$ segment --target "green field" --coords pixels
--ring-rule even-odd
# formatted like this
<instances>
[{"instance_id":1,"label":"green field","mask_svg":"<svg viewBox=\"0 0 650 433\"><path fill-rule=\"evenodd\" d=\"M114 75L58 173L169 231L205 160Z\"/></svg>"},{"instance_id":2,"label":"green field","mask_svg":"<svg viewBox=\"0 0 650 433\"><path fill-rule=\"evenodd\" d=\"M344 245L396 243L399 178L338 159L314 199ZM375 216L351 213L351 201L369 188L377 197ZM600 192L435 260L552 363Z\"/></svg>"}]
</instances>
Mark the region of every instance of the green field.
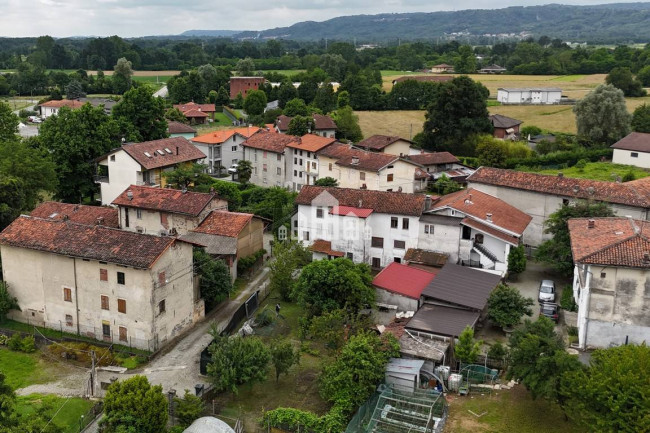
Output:
<instances>
[{"instance_id":1,"label":"green field","mask_svg":"<svg viewBox=\"0 0 650 433\"><path fill-rule=\"evenodd\" d=\"M405 71L389 70L380 70L382 77L391 77L398 76L411 75L415 75L422 74L422 72Z\"/></svg>"},{"instance_id":2,"label":"green field","mask_svg":"<svg viewBox=\"0 0 650 433\"><path fill-rule=\"evenodd\" d=\"M585 75L582 75L578 74L576 75L570 75L560 76L552 79L552 81L569 82L573 82L581 79L585 77Z\"/></svg>"},{"instance_id":3,"label":"green field","mask_svg":"<svg viewBox=\"0 0 650 433\"><path fill-rule=\"evenodd\" d=\"M306 72L306 70L304 69L298 69L294 70L264 70L259 72L266 73L276 73L288 76L291 76L302 72ZM233 72L233 76L236 76L236 71L231 71Z\"/></svg>"},{"instance_id":4,"label":"green field","mask_svg":"<svg viewBox=\"0 0 650 433\"><path fill-rule=\"evenodd\" d=\"M587 164L582 170L576 167L552 169L538 170L527 168L520 168L524 171L534 172L542 174L557 175L560 171L567 177L588 179L604 181L615 181L617 176L622 177L630 172L634 174L635 179L638 179L650 176L650 171L637 167L606 162L593 162Z\"/></svg>"},{"instance_id":5,"label":"green field","mask_svg":"<svg viewBox=\"0 0 650 433\"><path fill-rule=\"evenodd\" d=\"M79 430L79 421L82 415L86 414L94 404L92 401L74 397L70 398L52 395L30 394L30 395L17 397L16 405L16 409L19 414L28 416L42 410L48 419L51 418L53 423L62 428L65 433L77 433Z\"/></svg>"},{"instance_id":6,"label":"green field","mask_svg":"<svg viewBox=\"0 0 650 433\"><path fill-rule=\"evenodd\" d=\"M56 365L49 365L39 356L38 352L31 354L16 352L12 351L5 347L0 347L0 369L6 376L5 382L14 389L23 388L32 384L41 383L45 383L53 379L52 375L55 375Z\"/></svg>"}]
</instances>

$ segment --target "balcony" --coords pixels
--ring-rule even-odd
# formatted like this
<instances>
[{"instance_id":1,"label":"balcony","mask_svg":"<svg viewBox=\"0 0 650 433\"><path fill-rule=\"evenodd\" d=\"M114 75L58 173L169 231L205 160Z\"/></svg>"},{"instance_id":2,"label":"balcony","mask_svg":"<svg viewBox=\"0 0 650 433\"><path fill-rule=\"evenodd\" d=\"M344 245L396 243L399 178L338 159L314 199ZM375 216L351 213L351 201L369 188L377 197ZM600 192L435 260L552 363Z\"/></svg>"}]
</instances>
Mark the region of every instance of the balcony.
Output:
<instances>
[{"instance_id":1,"label":"balcony","mask_svg":"<svg viewBox=\"0 0 650 433\"><path fill-rule=\"evenodd\" d=\"M94 183L109 183L109 176L107 175L97 175L93 176Z\"/></svg>"}]
</instances>

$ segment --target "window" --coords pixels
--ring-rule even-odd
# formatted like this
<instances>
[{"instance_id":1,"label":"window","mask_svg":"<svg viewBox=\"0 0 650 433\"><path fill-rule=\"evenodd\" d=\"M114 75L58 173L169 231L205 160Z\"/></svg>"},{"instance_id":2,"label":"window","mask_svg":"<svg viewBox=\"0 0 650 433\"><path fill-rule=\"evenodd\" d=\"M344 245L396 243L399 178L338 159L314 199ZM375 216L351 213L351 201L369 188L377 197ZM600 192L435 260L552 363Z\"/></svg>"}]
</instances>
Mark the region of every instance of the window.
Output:
<instances>
[{"instance_id":1,"label":"window","mask_svg":"<svg viewBox=\"0 0 650 433\"><path fill-rule=\"evenodd\" d=\"M303 165L303 161L301 158L299 161L299 165L302 166Z\"/></svg>"},{"instance_id":2,"label":"window","mask_svg":"<svg viewBox=\"0 0 650 433\"><path fill-rule=\"evenodd\" d=\"M351 260L353 260L353 253L349 252L347 254L346 252L346 257Z\"/></svg>"},{"instance_id":3,"label":"window","mask_svg":"<svg viewBox=\"0 0 650 433\"><path fill-rule=\"evenodd\" d=\"M304 230L303 235L304 240L309 241L309 231L305 231Z\"/></svg>"},{"instance_id":4,"label":"window","mask_svg":"<svg viewBox=\"0 0 650 433\"><path fill-rule=\"evenodd\" d=\"M117 283L121 285L124 285L125 283L125 274L122 272L117 272Z\"/></svg>"},{"instance_id":5,"label":"window","mask_svg":"<svg viewBox=\"0 0 650 433\"><path fill-rule=\"evenodd\" d=\"M633 158L638 158L638 152L631 152L630 156Z\"/></svg>"},{"instance_id":6,"label":"window","mask_svg":"<svg viewBox=\"0 0 650 433\"><path fill-rule=\"evenodd\" d=\"M126 314L126 300L124 299L119 299L118 297L118 312Z\"/></svg>"},{"instance_id":7,"label":"window","mask_svg":"<svg viewBox=\"0 0 650 433\"><path fill-rule=\"evenodd\" d=\"M405 241L398 240L394 240L394 248L399 249L405 249Z\"/></svg>"},{"instance_id":8,"label":"window","mask_svg":"<svg viewBox=\"0 0 650 433\"><path fill-rule=\"evenodd\" d=\"M116 160L115 157L116 159L115 155L111 155L110 157L110 161L114 162Z\"/></svg>"},{"instance_id":9,"label":"window","mask_svg":"<svg viewBox=\"0 0 650 433\"><path fill-rule=\"evenodd\" d=\"M263 164L263 172L267 172L267 164Z\"/></svg>"},{"instance_id":10,"label":"window","mask_svg":"<svg viewBox=\"0 0 650 433\"><path fill-rule=\"evenodd\" d=\"M72 302L71 289L69 288L65 288L63 289L64 297L64 301L68 302Z\"/></svg>"},{"instance_id":11,"label":"window","mask_svg":"<svg viewBox=\"0 0 650 433\"><path fill-rule=\"evenodd\" d=\"M267 151L264 151L263 154L263 158L265 158L266 160L267 156Z\"/></svg>"},{"instance_id":12,"label":"window","mask_svg":"<svg viewBox=\"0 0 650 433\"><path fill-rule=\"evenodd\" d=\"M318 207L316 210L316 217L319 218L323 218L323 213L324 215L323 209L322 207Z\"/></svg>"},{"instance_id":13,"label":"window","mask_svg":"<svg viewBox=\"0 0 650 433\"><path fill-rule=\"evenodd\" d=\"M402 229L404 230L408 230L409 228L409 219L407 218L403 218L402 223Z\"/></svg>"},{"instance_id":14,"label":"window","mask_svg":"<svg viewBox=\"0 0 650 433\"><path fill-rule=\"evenodd\" d=\"M568 206L570 202L569 203L569 199L563 199L562 201L562 205L564 206Z\"/></svg>"},{"instance_id":15,"label":"window","mask_svg":"<svg viewBox=\"0 0 650 433\"><path fill-rule=\"evenodd\" d=\"M140 209L136 209L136 218L138 219L142 219L142 210Z\"/></svg>"},{"instance_id":16,"label":"window","mask_svg":"<svg viewBox=\"0 0 650 433\"><path fill-rule=\"evenodd\" d=\"M390 169L391 169L395 167L392 165L388 165L387 168Z\"/></svg>"},{"instance_id":17,"label":"window","mask_svg":"<svg viewBox=\"0 0 650 433\"><path fill-rule=\"evenodd\" d=\"M426 234L430 234L430 235L434 234L434 225L430 224L425 224L424 227L424 233Z\"/></svg>"},{"instance_id":18,"label":"window","mask_svg":"<svg viewBox=\"0 0 650 433\"><path fill-rule=\"evenodd\" d=\"M398 228L398 218L396 217L391 217L391 228Z\"/></svg>"},{"instance_id":19,"label":"window","mask_svg":"<svg viewBox=\"0 0 650 433\"><path fill-rule=\"evenodd\" d=\"M462 231L462 239L467 240L471 239L471 228L467 226L463 226Z\"/></svg>"},{"instance_id":20,"label":"window","mask_svg":"<svg viewBox=\"0 0 650 433\"><path fill-rule=\"evenodd\" d=\"M73 326L73 316L71 315L67 315L65 316L66 320L66 326Z\"/></svg>"},{"instance_id":21,"label":"window","mask_svg":"<svg viewBox=\"0 0 650 433\"><path fill-rule=\"evenodd\" d=\"M361 180L363 180L361 181L365 180L366 176L364 175L367 173L363 172L361 172L359 173L360 179Z\"/></svg>"},{"instance_id":22,"label":"window","mask_svg":"<svg viewBox=\"0 0 650 433\"><path fill-rule=\"evenodd\" d=\"M158 282L159 286L162 286L166 284L166 272L164 271L162 271L158 273Z\"/></svg>"},{"instance_id":23,"label":"window","mask_svg":"<svg viewBox=\"0 0 650 433\"><path fill-rule=\"evenodd\" d=\"M294 157L294 165L297 165L298 164L298 160L297 157Z\"/></svg>"},{"instance_id":24,"label":"window","mask_svg":"<svg viewBox=\"0 0 650 433\"><path fill-rule=\"evenodd\" d=\"M129 341L128 340L127 333L127 328L120 326L119 329L119 340L125 342Z\"/></svg>"},{"instance_id":25,"label":"window","mask_svg":"<svg viewBox=\"0 0 650 433\"><path fill-rule=\"evenodd\" d=\"M298 177L301 178L302 178L303 173L301 172L303 171L299 172Z\"/></svg>"},{"instance_id":26,"label":"window","mask_svg":"<svg viewBox=\"0 0 650 433\"><path fill-rule=\"evenodd\" d=\"M161 314L165 312L166 310L165 300L163 298L158 304L158 313Z\"/></svg>"},{"instance_id":27,"label":"window","mask_svg":"<svg viewBox=\"0 0 650 433\"><path fill-rule=\"evenodd\" d=\"M303 152L301 149L299 152L300 157L301 156L303 156Z\"/></svg>"},{"instance_id":28,"label":"window","mask_svg":"<svg viewBox=\"0 0 650 433\"><path fill-rule=\"evenodd\" d=\"M281 172L281 168L279 167L276 168L276 173L277 175L281 175L282 174Z\"/></svg>"},{"instance_id":29,"label":"window","mask_svg":"<svg viewBox=\"0 0 650 433\"><path fill-rule=\"evenodd\" d=\"M316 162L312 162L312 169L315 170L316 170L317 166Z\"/></svg>"},{"instance_id":30,"label":"window","mask_svg":"<svg viewBox=\"0 0 650 433\"><path fill-rule=\"evenodd\" d=\"M393 174L388 174L387 177L387 182L392 182L393 180Z\"/></svg>"},{"instance_id":31,"label":"window","mask_svg":"<svg viewBox=\"0 0 650 433\"><path fill-rule=\"evenodd\" d=\"M298 151L297 149L294 149L294 155L297 155Z\"/></svg>"},{"instance_id":32,"label":"window","mask_svg":"<svg viewBox=\"0 0 650 433\"><path fill-rule=\"evenodd\" d=\"M297 170L294 170L293 174L295 175L293 176L297 176Z\"/></svg>"},{"instance_id":33,"label":"window","mask_svg":"<svg viewBox=\"0 0 650 433\"><path fill-rule=\"evenodd\" d=\"M394 262L399 263L401 263L401 258L398 257L394 257Z\"/></svg>"},{"instance_id":34,"label":"window","mask_svg":"<svg viewBox=\"0 0 650 433\"><path fill-rule=\"evenodd\" d=\"M476 234L475 237L475 243L479 244L483 244L484 237L483 234Z\"/></svg>"},{"instance_id":35,"label":"window","mask_svg":"<svg viewBox=\"0 0 650 433\"><path fill-rule=\"evenodd\" d=\"M254 162L257 162L257 154L255 150L254 157Z\"/></svg>"},{"instance_id":36,"label":"window","mask_svg":"<svg viewBox=\"0 0 650 433\"><path fill-rule=\"evenodd\" d=\"M293 221L294 225L293 223L294 228L297 228L298 226L298 221L297 219Z\"/></svg>"},{"instance_id":37,"label":"window","mask_svg":"<svg viewBox=\"0 0 650 433\"><path fill-rule=\"evenodd\" d=\"M384 239L380 237L372 237L371 240L371 246L374 247L379 248L383 248L383 243Z\"/></svg>"},{"instance_id":38,"label":"window","mask_svg":"<svg viewBox=\"0 0 650 433\"><path fill-rule=\"evenodd\" d=\"M101 295L101 309L105 310L109 310L109 300L108 296L104 295Z\"/></svg>"},{"instance_id":39,"label":"window","mask_svg":"<svg viewBox=\"0 0 650 433\"><path fill-rule=\"evenodd\" d=\"M600 278L606 278L606 274L605 272L601 272L600 274Z\"/></svg>"},{"instance_id":40,"label":"window","mask_svg":"<svg viewBox=\"0 0 650 433\"><path fill-rule=\"evenodd\" d=\"M372 260L372 268L377 269L379 269L381 266L381 259L377 257L373 257Z\"/></svg>"},{"instance_id":41,"label":"window","mask_svg":"<svg viewBox=\"0 0 650 433\"><path fill-rule=\"evenodd\" d=\"M265 176L263 179L263 183L267 184L265 183L267 183L267 179Z\"/></svg>"},{"instance_id":42,"label":"window","mask_svg":"<svg viewBox=\"0 0 650 433\"><path fill-rule=\"evenodd\" d=\"M108 276L107 269L101 269L100 267L100 281L108 281Z\"/></svg>"},{"instance_id":43,"label":"window","mask_svg":"<svg viewBox=\"0 0 650 433\"><path fill-rule=\"evenodd\" d=\"M329 171L332 171L333 166L332 163L329 163Z\"/></svg>"},{"instance_id":44,"label":"window","mask_svg":"<svg viewBox=\"0 0 650 433\"><path fill-rule=\"evenodd\" d=\"M105 338L110 338L111 336L110 323L106 321L103 321L102 324L102 333Z\"/></svg>"},{"instance_id":45,"label":"window","mask_svg":"<svg viewBox=\"0 0 650 433\"><path fill-rule=\"evenodd\" d=\"M277 161L281 161L282 154L281 156L281 154L277 154Z\"/></svg>"}]
</instances>

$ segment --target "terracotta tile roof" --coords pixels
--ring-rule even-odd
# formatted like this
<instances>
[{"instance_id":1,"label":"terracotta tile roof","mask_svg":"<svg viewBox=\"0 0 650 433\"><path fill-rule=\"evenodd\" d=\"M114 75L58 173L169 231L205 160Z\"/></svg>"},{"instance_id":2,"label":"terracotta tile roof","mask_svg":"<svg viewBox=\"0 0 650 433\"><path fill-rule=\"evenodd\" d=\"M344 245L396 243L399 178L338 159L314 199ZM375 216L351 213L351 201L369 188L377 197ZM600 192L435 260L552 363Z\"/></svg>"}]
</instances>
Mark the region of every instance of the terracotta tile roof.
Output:
<instances>
[{"instance_id":1,"label":"terracotta tile roof","mask_svg":"<svg viewBox=\"0 0 650 433\"><path fill-rule=\"evenodd\" d=\"M357 145L358 147L380 151L386 147L400 140L407 142L412 144L412 142L397 136L374 135L361 141Z\"/></svg>"},{"instance_id":2,"label":"terracotta tile roof","mask_svg":"<svg viewBox=\"0 0 650 433\"><path fill-rule=\"evenodd\" d=\"M498 114L493 114L489 116L492 123L495 128L512 128L523 123L522 121L512 118Z\"/></svg>"},{"instance_id":3,"label":"terracotta tile roof","mask_svg":"<svg viewBox=\"0 0 650 433\"><path fill-rule=\"evenodd\" d=\"M435 273L407 266L396 262L392 262L385 268L373 279L372 284L377 287L414 299L419 299L423 290L435 277Z\"/></svg>"},{"instance_id":4,"label":"terracotta tile roof","mask_svg":"<svg viewBox=\"0 0 650 433\"><path fill-rule=\"evenodd\" d=\"M497 227L521 235L524 231L532 219L532 217L500 199L472 188L463 190L444 196L432 204L431 209L433 211L447 207L463 213L477 220L484 225L489 226L493 228ZM491 214L491 222L487 220L487 213Z\"/></svg>"},{"instance_id":5,"label":"terracotta tile roof","mask_svg":"<svg viewBox=\"0 0 650 433\"><path fill-rule=\"evenodd\" d=\"M441 267L446 264L449 256L445 254L427 250L410 248L407 251L404 257L404 261L410 263L427 265L428 266Z\"/></svg>"},{"instance_id":6,"label":"terracotta tile roof","mask_svg":"<svg viewBox=\"0 0 650 433\"><path fill-rule=\"evenodd\" d=\"M299 137L281 134L272 133L267 131L262 130L258 133L253 135L242 143L243 146L278 153L283 153L288 144L300 141Z\"/></svg>"},{"instance_id":7,"label":"terracotta tile roof","mask_svg":"<svg viewBox=\"0 0 650 433\"><path fill-rule=\"evenodd\" d=\"M238 237L239 234L252 219L254 215L252 214L223 211L212 211L194 231L195 232L228 237Z\"/></svg>"},{"instance_id":8,"label":"terracotta tile roof","mask_svg":"<svg viewBox=\"0 0 650 433\"><path fill-rule=\"evenodd\" d=\"M624 204L635 207L650 208L650 181L646 178L631 182L621 183L562 177L486 167L482 167L466 179L471 182L507 187L566 197L572 197L582 199L590 199L612 203Z\"/></svg>"},{"instance_id":9,"label":"terracotta tile roof","mask_svg":"<svg viewBox=\"0 0 650 433\"><path fill-rule=\"evenodd\" d=\"M226 141L236 134L246 139L262 129L253 125L252 127L234 128L215 131L192 138L190 141L208 144L220 144Z\"/></svg>"},{"instance_id":10,"label":"terracotta tile roof","mask_svg":"<svg viewBox=\"0 0 650 433\"><path fill-rule=\"evenodd\" d=\"M466 217L461 220L461 224L468 226L483 232L506 242L515 246L519 245L519 238L491 227L479 221Z\"/></svg>"},{"instance_id":11,"label":"terracotta tile roof","mask_svg":"<svg viewBox=\"0 0 650 433\"><path fill-rule=\"evenodd\" d=\"M568 221L573 258L574 262L592 264L650 269L650 258L646 261L646 255L650 254L650 222L625 218L577 218ZM593 220L593 228L589 228L589 220Z\"/></svg>"},{"instance_id":12,"label":"terracotta tile roof","mask_svg":"<svg viewBox=\"0 0 650 433\"><path fill-rule=\"evenodd\" d=\"M119 219L118 210L112 207L80 205L55 202L44 202L36 207L30 214L30 216L39 218L57 220L68 220L75 223L90 225L100 224L108 227L119 228Z\"/></svg>"},{"instance_id":13,"label":"terracotta tile roof","mask_svg":"<svg viewBox=\"0 0 650 433\"><path fill-rule=\"evenodd\" d=\"M280 131L287 131L288 129L289 124L292 119L291 117L284 115L280 115L276 120L275 124Z\"/></svg>"},{"instance_id":14,"label":"terracotta tile roof","mask_svg":"<svg viewBox=\"0 0 650 433\"><path fill-rule=\"evenodd\" d=\"M216 111L214 104L197 104L193 102L191 102L184 104L174 104L172 107L178 109L185 114L188 111L195 110L203 112L211 113Z\"/></svg>"},{"instance_id":15,"label":"terracotta tile roof","mask_svg":"<svg viewBox=\"0 0 650 433\"><path fill-rule=\"evenodd\" d=\"M195 129L188 125L178 122L174 121L170 121L169 123L168 121L168 130L167 128L168 133L172 134L189 133L194 133L198 132Z\"/></svg>"},{"instance_id":16,"label":"terracotta tile roof","mask_svg":"<svg viewBox=\"0 0 650 433\"><path fill-rule=\"evenodd\" d=\"M327 130L332 129L336 130L338 125L334 122L332 118L326 115L317 114L313 114L314 126L314 130Z\"/></svg>"},{"instance_id":17,"label":"terracotta tile roof","mask_svg":"<svg viewBox=\"0 0 650 433\"><path fill-rule=\"evenodd\" d=\"M366 218L373 213L373 209L361 208L354 207L348 206L333 206L331 211L329 213L333 215L347 216L351 216L361 218Z\"/></svg>"},{"instance_id":18,"label":"terracotta tile roof","mask_svg":"<svg viewBox=\"0 0 650 433\"><path fill-rule=\"evenodd\" d=\"M451 81L454 77L450 75L445 76L427 75L409 75L403 76L393 80L394 84L410 80L414 81L423 82L444 82ZM449 67L449 65L444 65L445 66ZM442 67L442 65L438 65Z\"/></svg>"},{"instance_id":19,"label":"terracotta tile roof","mask_svg":"<svg viewBox=\"0 0 650 433\"><path fill-rule=\"evenodd\" d=\"M342 166L355 168L361 170L372 171L376 172L400 159L398 156L382 153L366 151L350 147L350 146L336 142L326 148L319 153L325 156L337 159L336 164Z\"/></svg>"},{"instance_id":20,"label":"terracotta tile roof","mask_svg":"<svg viewBox=\"0 0 650 433\"><path fill-rule=\"evenodd\" d=\"M314 252L326 254L330 256L337 257L342 257L346 254L343 252L332 250L330 241L320 239L316 239L313 243L309 248Z\"/></svg>"},{"instance_id":21,"label":"terracotta tile roof","mask_svg":"<svg viewBox=\"0 0 650 433\"><path fill-rule=\"evenodd\" d=\"M424 195L403 193L352 189L347 188L327 187L323 187L304 185L296 198L295 204L312 205L333 206L341 206L360 207L366 209L373 209L373 212L414 216L419 216L423 213L425 197Z\"/></svg>"},{"instance_id":22,"label":"terracotta tile roof","mask_svg":"<svg viewBox=\"0 0 650 433\"><path fill-rule=\"evenodd\" d=\"M611 148L620 149L650 153L650 133L632 132L625 137L620 140L612 145Z\"/></svg>"},{"instance_id":23,"label":"terracotta tile roof","mask_svg":"<svg viewBox=\"0 0 650 433\"><path fill-rule=\"evenodd\" d=\"M64 99L62 100L54 100L48 101L39 105L42 107L55 108L68 107L72 109L77 109L82 107L86 103L75 100L70 100Z\"/></svg>"},{"instance_id":24,"label":"terracotta tile roof","mask_svg":"<svg viewBox=\"0 0 650 433\"><path fill-rule=\"evenodd\" d=\"M210 117L206 113L200 110L196 109L189 109L191 110L184 111L183 114L188 118L205 118Z\"/></svg>"},{"instance_id":25,"label":"terracotta tile roof","mask_svg":"<svg viewBox=\"0 0 650 433\"><path fill-rule=\"evenodd\" d=\"M431 177L431 175L427 172L419 168L416 168L415 171L414 175L414 179L417 180L427 179Z\"/></svg>"},{"instance_id":26,"label":"terracotta tile roof","mask_svg":"<svg viewBox=\"0 0 650 433\"><path fill-rule=\"evenodd\" d=\"M213 193L182 192L181 190L143 186L131 185L116 198L112 203L113 205L174 213L196 216L200 214L217 195Z\"/></svg>"},{"instance_id":27,"label":"terracotta tile roof","mask_svg":"<svg viewBox=\"0 0 650 433\"><path fill-rule=\"evenodd\" d=\"M137 233L96 225L92 226L74 223L69 221L51 220L24 216L20 216L0 234L0 244L2 244L63 255L107 262L140 268L148 268L152 266L161 254L177 240L171 237L163 237Z\"/></svg>"},{"instance_id":28,"label":"terracotta tile roof","mask_svg":"<svg viewBox=\"0 0 650 433\"><path fill-rule=\"evenodd\" d=\"M460 160L452 154L448 152L434 152L432 153L424 153L413 155L408 155L407 158L412 161L423 166L460 163Z\"/></svg>"},{"instance_id":29,"label":"terracotta tile roof","mask_svg":"<svg viewBox=\"0 0 650 433\"><path fill-rule=\"evenodd\" d=\"M205 154L199 150L183 137L176 137L138 143L126 144L120 147L147 170L169 166L184 162L195 161L206 158ZM145 152L152 156L147 156Z\"/></svg>"},{"instance_id":30,"label":"terracotta tile roof","mask_svg":"<svg viewBox=\"0 0 650 433\"><path fill-rule=\"evenodd\" d=\"M310 152L316 152L321 150L328 146L337 140L334 138L329 138L323 137L313 134L307 134L302 136L299 141L295 142L290 142L287 147L303 150Z\"/></svg>"}]
</instances>

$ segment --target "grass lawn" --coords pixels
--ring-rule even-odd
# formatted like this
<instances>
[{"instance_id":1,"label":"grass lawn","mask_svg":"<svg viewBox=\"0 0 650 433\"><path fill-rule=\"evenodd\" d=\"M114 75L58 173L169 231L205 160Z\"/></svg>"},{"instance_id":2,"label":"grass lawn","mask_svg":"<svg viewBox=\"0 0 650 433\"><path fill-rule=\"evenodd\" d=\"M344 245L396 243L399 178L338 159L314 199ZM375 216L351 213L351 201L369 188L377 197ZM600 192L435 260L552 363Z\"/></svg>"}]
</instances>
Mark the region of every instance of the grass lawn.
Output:
<instances>
[{"instance_id":1,"label":"grass lawn","mask_svg":"<svg viewBox=\"0 0 650 433\"><path fill-rule=\"evenodd\" d=\"M291 76L302 72L306 72L306 70L304 69L299 69L295 70L263 70L259 72L266 73L276 73L281 74L287 76ZM236 76L236 71L233 71L233 76Z\"/></svg>"},{"instance_id":2,"label":"grass lawn","mask_svg":"<svg viewBox=\"0 0 650 433\"><path fill-rule=\"evenodd\" d=\"M615 164L607 162L593 162L588 164L582 169L575 167L560 169L537 170L531 169L524 169L524 171L532 171L542 174L557 175L560 171L567 177L588 179L604 181L615 181L617 176L623 177L627 173L631 171L635 174L635 179L638 179L650 176L650 171L640 168L632 166L619 164Z\"/></svg>"},{"instance_id":3,"label":"grass lawn","mask_svg":"<svg viewBox=\"0 0 650 433\"><path fill-rule=\"evenodd\" d=\"M425 111L421 110L405 110L403 111L354 111L359 117L359 124L363 134L366 138L376 134L387 135L397 135L407 139L411 138L422 130L424 120Z\"/></svg>"},{"instance_id":4,"label":"grass lawn","mask_svg":"<svg viewBox=\"0 0 650 433\"><path fill-rule=\"evenodd\" d=\"M0 347L0 370L6 375L6 383L14 389L23 388L32 384L45 383L57 379L58 374L58 365L39 356L39 352L32 353L30 354L12 351L5 347Z\"/></svg>"},{"instance_id":5,"label":"grass lawn","mask_svg":"<svg viewBox=\"0 0 650 433\"><path fill-rule=\"evenodd\" d=\"M79 429L79 420L92 406L94 402L80 398L69 398L52 395L30 394L30 395L17 397L17 403L16 408L18 413L29 416L44 407L46 416L50 419L60 409L61 409L52 420L53 423L62 428L65 433L77 433Z\"/></svg>"},{"instance_id":6,"label":"grass lawn","mask_svg":"<svg viewBox=\"0 0 650 433\"><path fill-rule=\"evenodd\" d=\"M454 395L449 407L449 418L445 429L446 433L510 432L523 433L580 433L585 432L571 422L566 420L559 406L542 399L533 400L523 386L516 386L511 390L499 391L491 395L470 394L470 396L458 397ZM477 417L468 411L473 411L477 415L485 414Z\"/></svg>"}]
</instances>

